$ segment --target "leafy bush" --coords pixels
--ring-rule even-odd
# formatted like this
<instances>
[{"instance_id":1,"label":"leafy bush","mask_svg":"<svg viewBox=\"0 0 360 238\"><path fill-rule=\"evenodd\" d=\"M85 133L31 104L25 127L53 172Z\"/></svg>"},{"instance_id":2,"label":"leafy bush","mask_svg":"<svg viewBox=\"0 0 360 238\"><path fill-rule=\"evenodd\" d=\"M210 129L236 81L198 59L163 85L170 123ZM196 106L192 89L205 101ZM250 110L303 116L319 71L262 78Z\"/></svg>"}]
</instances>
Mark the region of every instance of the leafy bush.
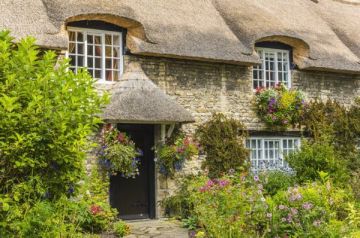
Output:
<instances>
[{"instance_id":1,"label":"leafy bush","mask_svg":"<svg viewBox=\"0 0 360 238\"><path fill-rule=\"evenodd\" d=\"M318 180L320 177L319 172L323 171L323 172L327 173L334 178L336 183L339 184L347 181L349 177L346 161L340 159L340 158L332 145L324 139L323 141L317 141L310 143L304 139L302 143L301 148L302 149L297 152L291 154L285 158L288 163L290 167L296 171L296 180L301 183L301 182Z\"/></svg>"},{"instance_id":2,"label":"leafy bush","mask_svg":"<svg viewBox=\"0 0 360 238\"><path fill-rule=\"evenodd\" d=\"M35 46L33 38L25 38L15 45L7 31L0 31L0 150L1 155L0 166L1 170L0 183L0 197L6 196L18 202L27 202L29 198L15 195L14 191L19 187L24 190L34 190L34 188L26 185L26 182L34 176L40 177L42 182L36 189L36 196L48 196L56 198L68 193L69 189L76 189L76 183L84 176L84 166L85 152L90 144L88 138L101 120L96 116L101 112L101 107L105 102L105 97L100 97L93 85L94 81L85 70L81 70L75 75L68 67L68 60L61 60L57 63L57 55L51 51L42 52Z\"/></svg>"},{"instance_id":3,"label":"leafy bush","mask_svg":"<svg viewBox=\"0 0 360 238\"><path fill-rule=\"evenodd\" d=\"M130 234L130 227L123 221L117 221L117 222L113 224L113 229L116 235L120 237L123 237L129 234Z\"/></svg>"},{"instance_id":4,"label":"leafy bush","mask_svg":"<svg viewBox=\"0 0 360 238\"><path fill-rule=\"evenodd\" d=\"M285 128L290 125L295 126L299 124L302 118L303 112L305 108L305 103L303 94L299 91L293 90L288 90L284 85L280 84L273 88L257 88L255 98L255 105L256 111L258 115L268 126L275 127Z\"/></svg>"},{"instance_id":5,"label":"leafy bush","mask_svg":"<svg viewBox=\"0 0 360 238\"><path fill-rule=\"evenodd\" d=\"M348 109L341 105L335 101L329 100L326 102L316 100L309 103L305 111L303 120L301 121L305 128L305 132L307 136L311 137L313 141L326 141L332 145L339 156L338 160L345 160L348 168L353 171L360 168L360 160L356 158L359 153L356 149L358 142L358 138L360 138L360 99L357 99L352 107Z\"/></svg>"},{"instance_id":6,"label":"leafy bush","mask_svg":"<svg viewBox=\"0 0 360 238\"><path fill-rule=\"evenodd\" d=\"M278 192L280 191L284 191L288 189L288 187L294 186L295 182L295 177L292 173L286 172L279 170L273 170L269 171L264 171L259 174L261 180L264 186L264 190L266 194L273 196L274 195Z\"/></svg>"},{"instance_id":7,"label":"leafy bush","mask_svg":"<svg viewBox=\"0 0 360 238\"><path fill-rule=\"evenodd\" d=\"M108 189L101 186L108 180L100 179L96 170L91 178L91 182L81 182L85 176L84 165L87 151L93 143L89 140L92 133L101 121L97 115L101 112L101 108L107 100L107 96L99 96L97 91L94 87L94 81L85 70L81 70L75 75L68 67L68 59L58 61L55 53L51 51L40 51L34 44L34 39L26 38L15 44L7 31L0 31L0 158L0 237L83 237L83 232L98 232L108 229L111 223L116 217L116 213L109 205L103 193Z\"/></svg>"},{"instance_id":8,"label":"leafy bush","mask_svg":"<svg viewBox=\"0 0 360 238\"><path fill-rule=\"evenodd\" d=\"M101 133L102 137L102 144L100 149L98 153L99 157L98 159L102 169L113 175L120 173L125 177L134 177L140 173L138 168L140 160L137 156L141 156L141 151L135 147L135 144L126 134L119 131L110 124L106 124L108 125L104 126Z\"/></svg>"},{"instance_id":9,"label":"leafy bush","mask_svg":"<svg viewBox=\"0 0 360 238\"><path fill-rule=\"evenodd\" d=\"M198 154L198 147L190 138L186 136L182 133L178 133L173 143L170 139L166 144L161 144L157 146L157 158L156 162L158 166L160 173L166 176L173 177L176 171L180 171L183 167L186 160L190 160L194 155Z\"/></svg>"},{"instance_id":10,"label":"leafy bush","mask_svg":"<svg viewBox=\"0 0 360 238\"><path fill-rule=\"evenodd\" d=\"M248 161L249 157L249 152L245 147L244 142L247 136L247 133L244 125L239 121L235 119L230 119L222 114L214 114L211 120L202 125L197 129L196 134L199 139L200 144L206 154L206 158L202 166L207 169L211 178L219 177L230 171L244 171L248 169L249 163Z\"/></svg>"}]
</instances>

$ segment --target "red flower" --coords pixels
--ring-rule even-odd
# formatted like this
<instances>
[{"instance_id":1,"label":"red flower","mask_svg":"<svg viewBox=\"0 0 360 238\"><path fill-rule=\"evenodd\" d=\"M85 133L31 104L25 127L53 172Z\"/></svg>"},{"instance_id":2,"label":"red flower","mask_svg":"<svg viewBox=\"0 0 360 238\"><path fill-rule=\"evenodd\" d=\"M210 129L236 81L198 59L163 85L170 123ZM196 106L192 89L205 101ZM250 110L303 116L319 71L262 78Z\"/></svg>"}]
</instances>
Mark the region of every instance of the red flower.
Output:
<instances>
[{"instance_id":1,"label":"red flower","mask_svg":"<svg viewBox=\"0 0 360 238\"><path fill-rule=\"evenodd\" d=\"M91 204L90 211L93 215L95 215L101 212L102 211L101 206L93 204L92 206Z\"/></svg>"},{"instance_id":2,"label":"red flower","mask_svg":"<svg viewBox=\"0 0 360 238\"><path fill-rule=\"evenodd\" d=\"M188 146L190 144L190 140L187 136L184 140L184 145Z\"/></svg>"},{"instance_id":3,"label":"red flower","mask_svg":"<svg viewBox=\"0 0 360 238\"><path fill-rule=\"evenodd\" d=\"M256 94L260 94L264 89L264 87L260 87L262 86L256 88Z\"/></svg>"}]
</instances>

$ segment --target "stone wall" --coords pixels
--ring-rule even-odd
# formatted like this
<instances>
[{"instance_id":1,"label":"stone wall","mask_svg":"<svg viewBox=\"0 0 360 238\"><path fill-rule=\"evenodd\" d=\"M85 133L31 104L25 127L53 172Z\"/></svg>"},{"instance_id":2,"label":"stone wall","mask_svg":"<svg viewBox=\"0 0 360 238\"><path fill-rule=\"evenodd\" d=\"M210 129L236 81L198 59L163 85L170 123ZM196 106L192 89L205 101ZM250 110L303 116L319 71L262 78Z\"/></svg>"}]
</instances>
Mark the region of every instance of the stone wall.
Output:
<instances>
[{"instance_id":1,"label":"stone wall","mask_svg":"<svg viewBox=\"0 0 360 238\"><path fill-rule=\"evenodd\" d=\"M177 102L191 112L195 118L196 122L191 124L184 125L183 128L190 134L194 132L197 126L209 119L214 112L220 112L232 117L240 119L247 127L250 130L260 131L265 130L265 126L259 120L252 109L252 101L254 94L252 87L252 67L214 63L153 57L143 57L131 55L125 56L125 66L131 61L137 61L141 63L143 69L150 79L154 82L169 95L175 98ZM292 70L292 86L305 92L306 96L310 99L319 98L323 99L332 98L346 105L350 105L355 97L360 95L360 75L355 75L321 72ZM176 180L165 180L161 175L157 175L157 201L161 200L165 197L173 193L177 186ZM200 171L201 157L188 161L182 174L191 173L195 173ZM161 216L162 210L158 207L157 213Z\"/></svg>"}]
</instances>

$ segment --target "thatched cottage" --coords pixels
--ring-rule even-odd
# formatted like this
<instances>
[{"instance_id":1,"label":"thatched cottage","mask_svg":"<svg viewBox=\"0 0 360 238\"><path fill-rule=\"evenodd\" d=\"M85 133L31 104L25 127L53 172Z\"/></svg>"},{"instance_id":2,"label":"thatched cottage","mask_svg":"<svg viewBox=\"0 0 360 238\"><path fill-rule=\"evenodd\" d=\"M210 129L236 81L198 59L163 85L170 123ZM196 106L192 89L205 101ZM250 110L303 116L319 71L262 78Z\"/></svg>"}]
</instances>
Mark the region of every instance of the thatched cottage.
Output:
<instances>
[{"instance_id":1,"label":"thatched cottage","mask_svg":"<svg viewBox=\"0 0 360 238\"><path fill-rule=\"evenodd\" d=\"M299 140L297 132L276 133L268 132L250 108L255 88L259 86L269 87L281 82L287 86L303 90L308 98L332 98L344 104L350 104L356 96L360 96L360 0L159 0L67 0L1 0L0 5L1 12L0 27L10 29L13 35L19 38L29 35L35 36L40 47L56 50L60 56L71 57L74 72L80 67L87 67L89 72L98 80L97 86L112 93L112 101L104 113L104 120L117 124L120 129L127 131L144 151L142 173L135 179L112 178L110 186L110 203L120 210L121 216L130 218L157 217L162 215L156 203L173 190L174 182L161 180L154 166L154 153L151 149L155 142L169 135L174 124L183 124L184 129L190 132L199 124L207 120L213 112L220 112L239 119L244 122L251 133L249 145L254 152L251 158L255 165L257 160L272 160L271 154L294 149ZM186 172L199 168L199 161L195 160L186 165ZM264 154L264 150L274 152Z\"/></svg>"}]
</instances>

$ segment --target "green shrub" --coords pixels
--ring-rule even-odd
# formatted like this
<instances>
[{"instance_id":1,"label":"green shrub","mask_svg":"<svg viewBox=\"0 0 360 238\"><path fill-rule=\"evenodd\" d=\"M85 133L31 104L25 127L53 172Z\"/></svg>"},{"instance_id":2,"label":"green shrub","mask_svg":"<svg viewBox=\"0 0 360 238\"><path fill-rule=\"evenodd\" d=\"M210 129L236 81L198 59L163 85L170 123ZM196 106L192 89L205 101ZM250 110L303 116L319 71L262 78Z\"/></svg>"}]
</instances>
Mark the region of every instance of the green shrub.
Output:
<instances>
[{"instance_id":1,"label":"green shrub","mask_svg":"<svg viewBox=\"0 0 360 238\"><path fill-rule=\"evenodd\" d=\"M214 114L211 120L200 126L199 127L196 132L200 144L206 154L206 158L202 166L207 169L208 173L211 178L220 177L230 171L246 171L249 165L248 159L249 157L249 152L245 147L244 142L247 136L247 133L244 125L239 121L235 119L230 119L222 114Z\"/></svg>"},{"instance_id":2,"label":"green shrub","mask_svg":"<svg viewBox=\"0 0 360 238\"><path fill-rule=\"evenodd\" d=\"M59 197L67 193L69 189L76 189L76 183L84 176L84 164L85 152L89 145L89 136L101 120L95 115L101 113L101 107L105 102L105 97L100 97L93 85L94 81L85 70L81 70L75 75L68 67L68 60L61 60L57 62L57 55L51 51L40 51L34 44L34 38L25 38L17 44L12 43L12 39L7 31L0 31L0 147L1 155L0 166L1 170L0 183L0 194L6 194L16 200L12 190L16 187L27 181L33 176L39 176L42 180L41 187L36 192L46 191L47 195L53 197Z\"/></svg>"},{"instance_id":3,"label":"green shrub","mask_svg":"<svg viewBox=\"0 0 360 238\"><path fill-rule=\"evenodd\" d=\"M326 102L316 100L309 103L305 111L303 120L302 121L302 126L304 124L306 136L311 137L313 141L318 142L326 141L332 145L339 156L338 160L342 160L346 161L346 166L351 170L356 170L360 168L360 161L356 159L359 152L355 149L358 144L358 138L360 138L360 100L358 97L353 106L348 109L335 101L329 100Z\"/></svg>"},{"instance_id":4,"label":"green shrub","mask_svg":"<svg viewBox=\"0 0 360 238\"><path fill-rule=\"evenodd\" d=\"M130 234L130 228L125 222L120 220L113 224L113 230L117 236L122 237L126 236L126 235Z\"/></svg>"},{"instance_id":5,"label":"green shrub","mask_svg":"<svg viewBox=\"0 0 360 238\"><path fill-rule=\"evenodd\" d=\"M334 177L336 183L340 184L348 181L349 177L346 161L342 160L341 158L335 150L334 146L325 139L322 141L316 141L312 143L305 140L302 141L301 149L297 152L293 153L286 157L286 161L287 161L290 167L296 171L296 180L301 183L307 181L312 181L316 180L320 178L319 172L323 171L324 172L329 174L333 179Z\"/></svg>"},{"instance_id":6,"label":"green shrub","mask_svg":"<svg viewBox=\"0 0 360 238\"><path fill-rule=\"evenodd\" d=\"M278 170L274 170L270 171L265 171L260 173L260 178L264 186L265 193L272 196L276 194L277 192L287 190L288 187L294 186L295 182L295 177L294 175L287 172L282 171Z\"/></svg>"},{"instance_id":7,"label":"green shrub","mask_svg":"<svg viewBox=\"0 0 360 238\"><path fill-rule=\"evenodd\" d=\"M101 121L97 115L101 112L101 108L107 100L107 96L99 96L94 86L94 81L85 70L81 70L75 75L68 67L68 59L58 61L55 53L51 51L40 51L34 44L34 38L26 38L15 44L7 31L0 31L0 38L0 168L0 237L79 237L84 232L92 232L106 230L116 215L101 193L97 193L94 185L81 185L81 180L85 177L84 163L86 152L93 144L90 140L90 136ZM95 188L95 193L89 195L84 191L80 191L86 186Z\"/></svg>"}]
</instances>

